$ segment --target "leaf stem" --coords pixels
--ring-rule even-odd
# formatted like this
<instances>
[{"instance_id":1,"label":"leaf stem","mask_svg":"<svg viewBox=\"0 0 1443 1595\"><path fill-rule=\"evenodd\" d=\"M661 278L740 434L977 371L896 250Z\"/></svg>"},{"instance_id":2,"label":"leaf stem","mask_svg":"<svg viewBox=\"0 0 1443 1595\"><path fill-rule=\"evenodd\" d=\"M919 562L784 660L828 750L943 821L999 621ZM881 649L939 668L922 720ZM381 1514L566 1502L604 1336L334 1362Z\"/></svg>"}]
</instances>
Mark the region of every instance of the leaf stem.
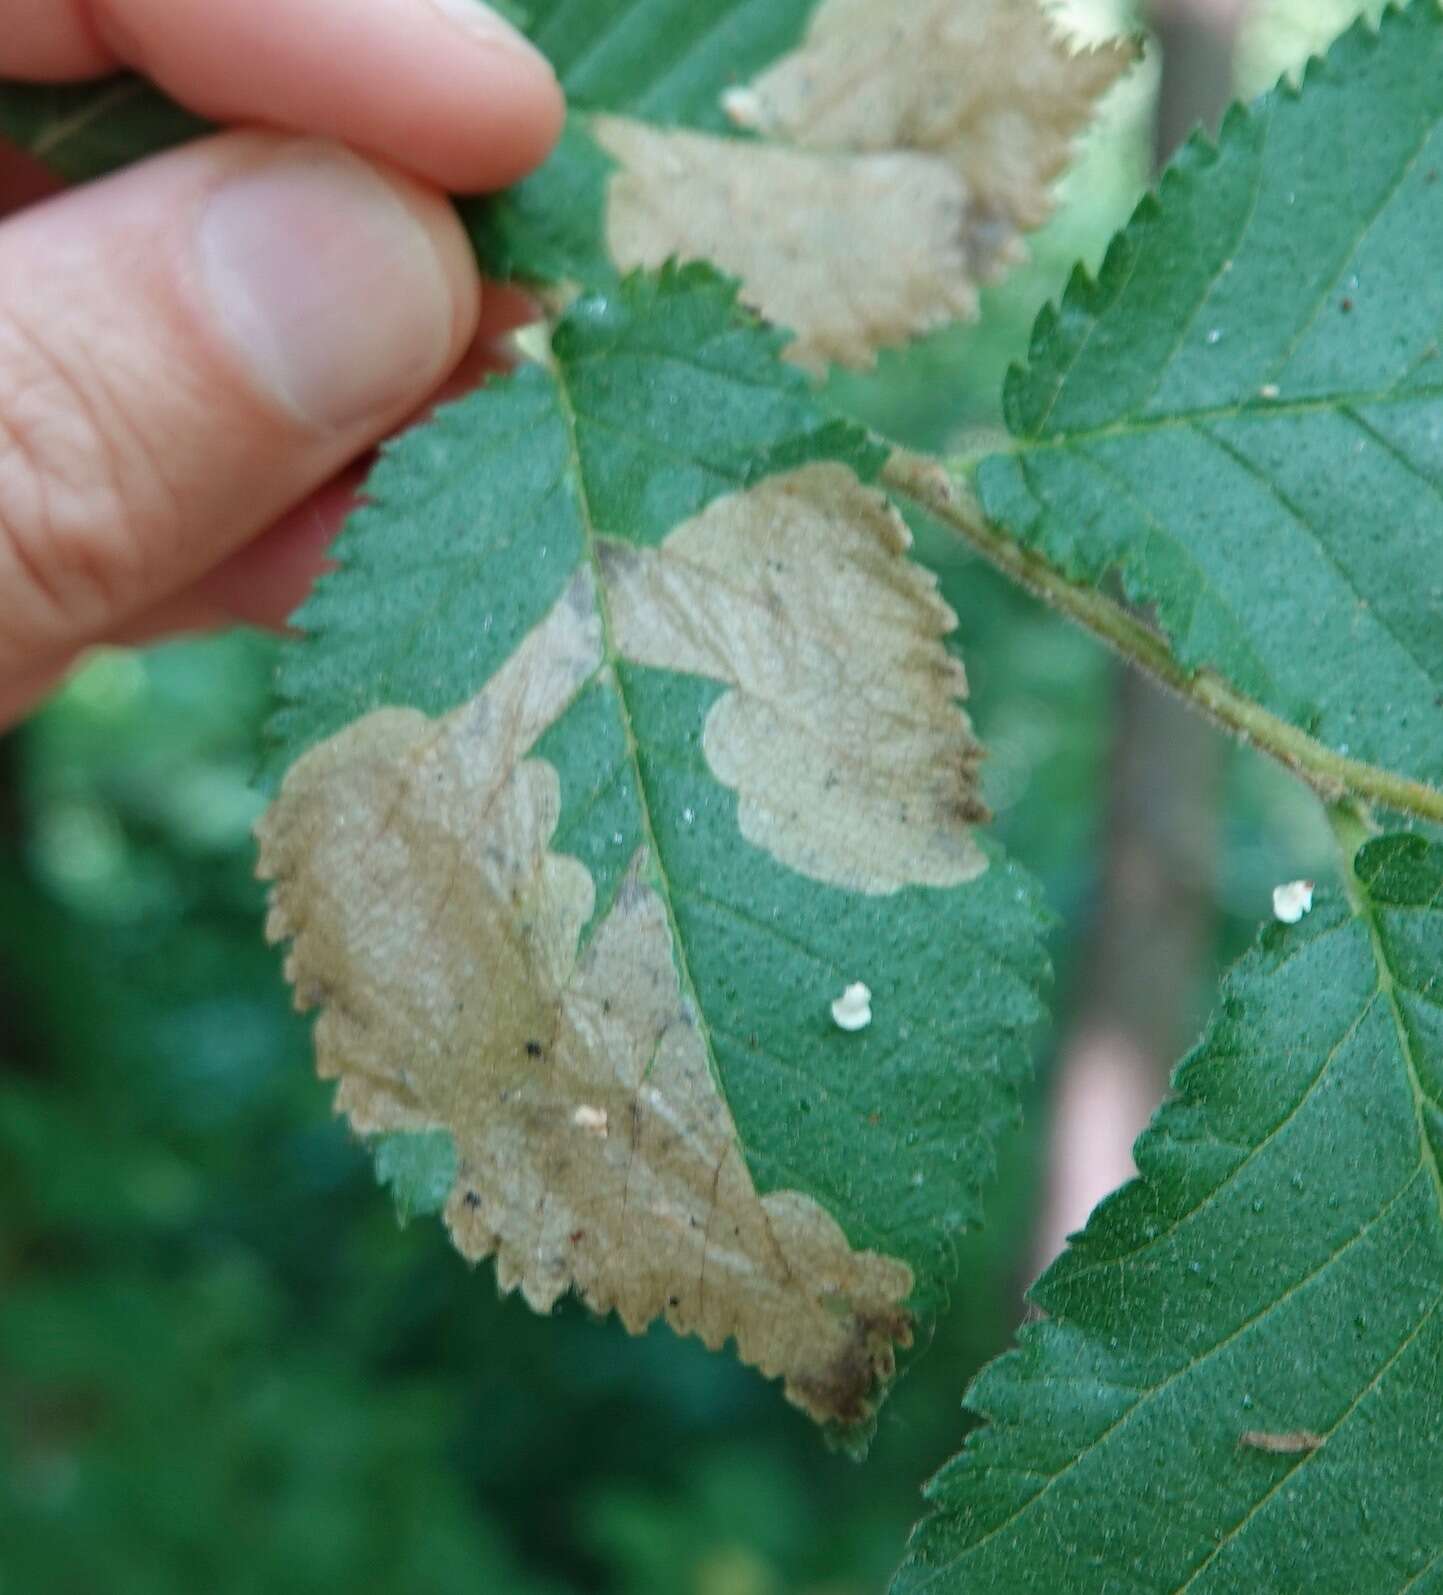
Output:
<instances>
[{"instance_id":1,"label":"leaf stem","mask_svg":"<svg viewBox=\"0 0 1443 1595\"><path fill-rule=\"evenodd\" d=\"M1391 771L1342 756L1246 697L1211 670L1190 671L1176 660L1163 637L1120 604L1094 588L1074 582L1039 554L1024 548L989 521L966 485L932 459L894 446L882 473L883 482L954 532L1004 574L1105 643L1128 662L1193 706L1212 722L1283 765L1333 806L1351 798L1431 821L1443 822L1443 791Z\"/></svg>"}]
</instances>

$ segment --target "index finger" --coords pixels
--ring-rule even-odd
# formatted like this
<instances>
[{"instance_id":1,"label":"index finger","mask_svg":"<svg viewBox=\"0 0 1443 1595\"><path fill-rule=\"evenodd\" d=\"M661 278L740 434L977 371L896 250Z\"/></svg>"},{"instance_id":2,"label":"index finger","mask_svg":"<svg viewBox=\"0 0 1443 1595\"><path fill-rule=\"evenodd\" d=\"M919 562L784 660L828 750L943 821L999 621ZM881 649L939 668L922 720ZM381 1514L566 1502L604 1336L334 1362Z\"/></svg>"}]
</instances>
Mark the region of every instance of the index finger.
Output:
<instances>
[{"instance_id":1,"label":"index finger","mask_svg":"<svg viewBox=\"0 0 1443 1595\"><path fill-rule=\"evenodd\" d=\"M292 131L328 136L382 157L453 192L503 187L540 163L557 139L565 109L551 67L529 42L481 0L187 0L11 0L0 36L0 75L45 80L90 77L127 67L140 71L193 111L216 121L258 123Z\"/></svg>"}]
</instances>

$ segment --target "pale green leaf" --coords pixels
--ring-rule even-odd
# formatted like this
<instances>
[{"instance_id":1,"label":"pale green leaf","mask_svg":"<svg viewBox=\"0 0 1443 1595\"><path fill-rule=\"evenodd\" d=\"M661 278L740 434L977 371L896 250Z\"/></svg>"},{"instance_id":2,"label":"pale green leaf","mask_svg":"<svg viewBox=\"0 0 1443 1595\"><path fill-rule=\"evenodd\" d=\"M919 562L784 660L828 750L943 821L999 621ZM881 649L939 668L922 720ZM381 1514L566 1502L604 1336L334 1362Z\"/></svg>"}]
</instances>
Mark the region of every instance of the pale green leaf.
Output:
<instances>
[{"instance_id":1,"label":"pale green leaf","mask_svg":"<svg viewBox=\"0 0 1443 1595\"><path fill-rule=\"evenodd\" d=\"M1108 1200L1031 1294L1046 1319L1023 1329L1019 1348L982 1373L966 1400L989 1421L929 1489L935 1513L918 1529L895 1595L1057 1595L1285 1595L1437 1595L1443 1575L1443 848L1414 836L1388 836L1360 850L1350 899L1330 891L1298 927L1273 926L1225 982L1220 1012L1174 1082L1180 1097L1163 1108L1135 1149L1141 1178Z\"/></svg>"},{"instance_id":2,"label":"pale green leaf","mask_svg":"<svg viewBox=\"0 0 1443 1595\"><path fill-rule=\"evenodd\" d=\"M1427 780L1443 780L1443 407L1443 180L1443 16L1433 0L1385 16L1380 35L1361 23L1307 73L1301 92L1288 86L1227 118L1217 147L1194 139L1113 246L1095 284L1081 275L1036 327L1030 365L1010 379L1006 407L1016 446L979 466L978 487L987 513L1078 581L1097 583L1116 568L1129 598L1150 606L1184 666L1209 669L1337 751Z\"/></svg>"},{"instance_id":3,"label":"pale green leaf","mask_svg":"<svg viewBox=\"0 0 1443 1595\"><path fill-rule=\"evenodd\" d=\"M459 1162L452 1137L443 1130L423 1132L399 1133L380 1137L373 1148L377 1181L391 1189L399 1221L404 1225L413 1217L440 1213L456 1179Z\"/></svg>"},{"instance_id":4,"label":"pale green leaf","mask_svg":"<svg viewBox=\"0 0 1443 1595\"><path fill-rule=\"evenodd\" d=\"M568 1285L637 1328L657 1313L716 1344L729 1333L813 1415L849 1430L866 1423L900 1342L944 1297L954 1236L977 1221L996 1136L1014 1120L1045 968L1034 889L975 828L974 747L952 697L962 678L940 647L950 616L906 555L902 523L857 481L880 463L866 439L818 411L803 378L775 359L780 337L734 307L732 290L698 267L576 303L555 332L552 363L494 382L388 450L284 661L277 767L296 761L263 832L263 867L277 882L272 933L296 939L290 968L302 1001L321 1005L320 1060L361 1133L455 1128L460 1165L445 1219L468 1256L497 1252L501 1282L544 1308ZM788 1263L764 1335L730 1279L751 1278L744 1235L759 1200ZM862 509L857 556L825 553L833 522L787 544L787 517L814 492ZM769 690L745 685L800 594L820 606ZM833 1338L824 1377L776 1348L802 1292L802 1316ZM914 791L895 792L909 737L946 728ZM699 1269L667 1261L675 1214L698 1216ZM831 1006L856 981L871 988L870 1024L846 1031ZM642 1167L612 1210L605 1192L628 1145ZM650 1059L641 1096L616 1093L631 1054ZM543 832L535 872L517 868L518 838ZM834 759L838 734L870 775L858 783ZM518 1207L535 1200L536 1238L517 1242ZM382 947L359 980L351 942ZM720 600L694 625L696 587ZM894 642L892 608L918 630ZM536 972L528 985L506 975L519 958ZM410 818L434 802L451 818ZM517 795L539 792L543 821ZM755 730L776 707L780 730Z\"/></svg>"}]
</instances>

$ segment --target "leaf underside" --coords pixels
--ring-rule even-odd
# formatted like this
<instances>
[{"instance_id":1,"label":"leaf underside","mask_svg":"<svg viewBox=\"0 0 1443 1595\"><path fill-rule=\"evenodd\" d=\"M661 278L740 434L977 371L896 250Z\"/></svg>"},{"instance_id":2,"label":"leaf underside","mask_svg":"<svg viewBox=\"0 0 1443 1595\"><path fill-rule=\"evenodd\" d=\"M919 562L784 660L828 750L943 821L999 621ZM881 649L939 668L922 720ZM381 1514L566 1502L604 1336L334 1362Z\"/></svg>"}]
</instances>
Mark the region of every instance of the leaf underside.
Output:
<instances>
[{"instance_id":1,"label":"leaf underside","mask_svg":"<svg viewBox=\"0 0 1443 1595\"><path fill-rule=\"evenodd\" d=\"M1181 1099L1164 1106L1135 1149L1141 1178L1108 1200L1032 1293L1048 1320L1022 1330L1020 1348L983 1372L967 1402L990 1420L928 1490L936 1512L918 1531L895 1593L980 1591L1219 1595L1265 1590L1330 1595L1436 1595L1443 1585L1443 1029L1443 849L1412 836L1374 840L1358 854L1353 904L1331 895L1297 928L1272 927L1225 982L1219 1014L1174 1081Z\"/></svg>"},{"instance_id":2,"label":"leaf underside","mask_svg":"<svg viewBox=\"0 0 1443 1595\"><path fill-rule=\"evenodd\" d=\"M1097 282L1075 277L1061 305L1039 320L1027 370L1013 373L1006 395L1013 449L980 464L977 485L987 514L1077 580L1095 583L1116 568L1131 600L1151 605L1182 664L1215 670L1242 691L1340 753L1437 783L1443 778L1443 277L1443 19L1433 0L1385 15L1380 33L1360 24L1308 70L1301 91L1288 85L1226 119L1216 148L1200 137L1188 145L1110 251Z\"/></svg>"},{"instance_id":3,"label":"leaf underside","mask_svg":"<svg viewBox=\"0 0 1443 1595\"><path fill-rule=\"evenodd\" d=\"M863 436L818 411L803 377L776 359L781 338L735 306L733 288L699 266L628 280L613 295L578 300L555 331L552 363L497 381L388 448L282 663L273 778L290 769L262 832L262 870L274 880L272 934L289 942L298 1000L323 1010L316 1034L323 1072L341 1079L339 1103L364 1135L448 1130L457 1161L445 1219L467 1256L497 1255L500 1281L543 1309L568 1287L636 1329L657 1315L715 1345L729 1337L816 1419L851 1432L865 1426L913 1325L944 1298L953 1236L976 1220L996 1134L1013 1121L1045 969L1035 892L977 829L976 745L956 701L966 682L943 642L955 622L907 551L905 526L865 481L881 458ZM849 1034L830 1005L858 980L872 990L872 1023Z\"/></svg>"}]
</instances>

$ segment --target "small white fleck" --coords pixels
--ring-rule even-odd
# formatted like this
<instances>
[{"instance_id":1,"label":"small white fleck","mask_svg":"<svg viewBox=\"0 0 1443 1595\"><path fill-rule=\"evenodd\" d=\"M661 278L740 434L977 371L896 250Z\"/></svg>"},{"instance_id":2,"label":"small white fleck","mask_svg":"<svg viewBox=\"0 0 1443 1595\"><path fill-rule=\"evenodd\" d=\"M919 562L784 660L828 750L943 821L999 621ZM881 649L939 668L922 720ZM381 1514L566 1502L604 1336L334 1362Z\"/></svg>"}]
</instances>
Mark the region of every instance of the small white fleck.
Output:
<instances>
[{"instance_id":1,"label":"small white fleck","mask_svg":"<svg viewBox=\"0 0 1443 1595\"><path fill-rule=\"evenodd\" d=\"M754 129L759 126L762 110L762 101L756 91L748 87L735 87L726 91L721 98L723 112L734 126L745 129Z\"/></svg>"},{"instance_id":2,"label":"small white fleck","mask_svg":"<svg viewBox=\"0 0 1443 1595\"><path fill-rule=\"evenodd\" d=\"M840 1029L849 1032L857 1032L867 1027L872 1021L871 999L873 994L865 983L857 982L848 985L841 996L832 1002L831 1009L833 1020Z\"/></svg>"},{"instance_id":3,"label":"small white fleck","mask_svg":"<svg viewBox=\"0 0 1443 1595\"><path fill-rule=\"evenodd\" d=\"M695 822L695 812L693 808L688 807L683 810L683 817L684 821L688 826Z\"/></svg>"},{"instance_id":4,"label":"small white fleck","mask_svg":"<svg viewBox=\"0 0 1443 1595\"><path fill-rule=\"evenodd\" d=\"M572 1122L575 1127L603 1139L607 1137L609 1128L609 1115L605 1109L583 1104L577 1107L572 1116Z\"/></svg>"},{"instance_id":5,"label":"small white fleck","mask_svg":"<svg viewBox=\"0 0 1443 1595\"><path fill-rule=\"evenodd\" d=\"M1312 881L1300 880L1276 886L1273 892L1273 911L1277 920L1286 924L1296 924L1312 909L1315 887Z\"/></svg>"},{"instance_id":6,"label":"small white fleck","mask_svg":"<svg viewBox=\"0 0 1443 1595\"><path fill-rule=\"evenodd\" d=\"M1277 400L1280 396L1280 388L1277 384L1269 383L1262 386L1259 390L1260 397L1266 400Z\"/></svg>"},{"instance_id":7,"label":"small white fleck","mask_svg":"<svg viewBox=\"0 0 1443 1595\"><path fill-rule=\"evenodd\" d=\"M1209 345L1215 345L1221 341L1222 333L1220 329L1211 329L1206 336L1206 340Z\"/></svg>"}]
</instances>

